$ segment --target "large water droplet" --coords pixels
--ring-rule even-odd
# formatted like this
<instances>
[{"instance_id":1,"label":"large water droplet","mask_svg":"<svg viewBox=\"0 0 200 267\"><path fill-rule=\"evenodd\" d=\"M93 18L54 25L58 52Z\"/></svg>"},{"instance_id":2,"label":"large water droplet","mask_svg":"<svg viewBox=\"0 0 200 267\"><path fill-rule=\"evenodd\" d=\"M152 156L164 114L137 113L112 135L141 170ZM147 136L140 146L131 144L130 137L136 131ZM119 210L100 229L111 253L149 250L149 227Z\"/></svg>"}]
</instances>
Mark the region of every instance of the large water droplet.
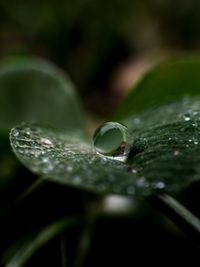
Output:
<instances>
[{"instance_id":1,"label":"large water droplet","mask_svg":"<svg viewBox=\"0 0 200 267\"><path fill-rule=\"evenodd\" d=\"M131 140L129 132L127 127L119 123L115 122L106 122L97 128L93 136L93 138L94 146L97 152L103 155L112 157L116 159L121 161L125 160L130 150L131 144Z\"/></svg>"}]
</instances>

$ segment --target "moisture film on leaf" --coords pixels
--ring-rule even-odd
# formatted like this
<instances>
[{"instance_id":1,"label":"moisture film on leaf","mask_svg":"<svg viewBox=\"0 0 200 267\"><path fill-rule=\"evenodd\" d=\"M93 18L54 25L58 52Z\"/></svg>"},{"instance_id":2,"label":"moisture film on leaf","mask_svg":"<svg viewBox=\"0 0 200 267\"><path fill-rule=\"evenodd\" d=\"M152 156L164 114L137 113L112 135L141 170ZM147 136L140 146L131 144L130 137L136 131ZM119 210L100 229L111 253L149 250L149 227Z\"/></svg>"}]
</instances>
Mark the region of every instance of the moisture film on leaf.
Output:
<instances>
[{"instance_id":1,"label":"moisture film on leaf","mask_svg":"<svg viewBox=\"0 0 200 267\"><path fill-rule=\"evenodd\" d=\"M138 115L134 117L130 117L127 124L132 136L132 145L126 161L122 162L113 157L107 157L96 152L92 145L74 134L70 133L66 135L53 130L32 125L21 125L13 129L10 135L11 144L16 155L25 166L35 173L53 181L103 194L115 193L125 195L132 195L141 196L153 194L156 190L173 191L177 191L200 178L200 100L197 98L187 98Z\"/></svg>"},{"instance_id":2,"label":"moisture film on leaf","mask_svg":"<svg viewBox=\"0 0 200 267\"><path fill-rule=\"evenodd\" d=\"M105 193L118 193L127 194L128 186L135 183L135 177L127 172L127 165L117 160L110 159L99 154L94 150L93 146L83 139L75 132L70 132L67 134L60 133L57 131L33 125L22 125L13 129L10 136L13 149L16 154L23 164L35 173L43 176L50 180L96 192Z\"/></svg>"}]
</instances>

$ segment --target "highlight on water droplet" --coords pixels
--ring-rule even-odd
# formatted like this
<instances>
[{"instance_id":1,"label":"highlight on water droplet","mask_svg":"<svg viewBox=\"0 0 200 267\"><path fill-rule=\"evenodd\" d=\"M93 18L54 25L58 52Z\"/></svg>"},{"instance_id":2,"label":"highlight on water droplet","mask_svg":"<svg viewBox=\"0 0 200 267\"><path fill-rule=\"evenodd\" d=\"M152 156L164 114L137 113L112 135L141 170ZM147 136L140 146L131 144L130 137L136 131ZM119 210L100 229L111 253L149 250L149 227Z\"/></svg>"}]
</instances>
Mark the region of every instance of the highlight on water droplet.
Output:
<instances>
[{"instance_id":1,"label":"highlight on water droplet","mask_svg":"<svg viewBox=\"0 0 200 267\"><path fill-rule=\"evenodd\" d=\"M191 119L189 114L185 114L183 117L185 121L190 121Z\"/></svg>"},{"instance_id":2,"label":"highlight on water droplet","mask_svg":"<svg viewBox=\"0 0 200 267\"><path fill-rule=\"evenodd\" d=\"M93 136L93 140L94 146L97 152L103 155L111 157L118 160L123 161L125 160L130 150L131 144L131 136L130 136L128 128L124 125L116 122L105 122L97 128Z\"/></svg>"},{"instance_id":3,"label":"highlight on water droplet","mask_svg":"<svg viewBox=\"0 0 200 267\"><path fill-rule=\"evenodd\" d=\"M165 184L163 181L154 181L152 184L152 188L155 189L161 190L165 188L166 185Z\"/></svg>"}]
</instances>

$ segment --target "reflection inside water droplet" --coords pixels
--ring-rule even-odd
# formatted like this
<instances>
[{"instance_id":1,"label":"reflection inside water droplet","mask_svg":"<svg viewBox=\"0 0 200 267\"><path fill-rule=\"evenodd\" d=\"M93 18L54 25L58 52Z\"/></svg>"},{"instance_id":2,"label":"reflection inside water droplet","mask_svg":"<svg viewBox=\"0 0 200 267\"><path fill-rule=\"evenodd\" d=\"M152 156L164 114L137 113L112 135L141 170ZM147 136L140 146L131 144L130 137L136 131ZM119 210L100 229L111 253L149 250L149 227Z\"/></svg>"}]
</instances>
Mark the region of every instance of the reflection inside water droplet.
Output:
<instances>
[{"instance_id":1,"label":"reflection inside water droplet","mask_svg":"<svg viewBox=\"0 0 200 267\"><path fill-rule=\"evenodd\" d=\"M101 126L97 128L93 136L93 138L94 146L97 152L103 155L112 157L115 159L123 161L125 160L127 155L130 150L130 142L131 140L129 132L127 127L119 123L115 122L106 122L101 125Z\"/></svg>"}]
</instances>

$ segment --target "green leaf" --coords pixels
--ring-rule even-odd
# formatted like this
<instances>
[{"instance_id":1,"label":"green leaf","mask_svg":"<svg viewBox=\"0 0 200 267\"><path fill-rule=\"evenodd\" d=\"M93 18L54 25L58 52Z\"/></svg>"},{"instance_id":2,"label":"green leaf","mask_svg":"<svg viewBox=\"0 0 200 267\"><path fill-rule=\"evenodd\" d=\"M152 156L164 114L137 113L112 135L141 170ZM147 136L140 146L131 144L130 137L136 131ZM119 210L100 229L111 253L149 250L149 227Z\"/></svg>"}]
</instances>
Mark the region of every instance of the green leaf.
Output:
<instances>
[{"instance_id":1,"label":"green leaf","mask_svg":"<svg viewBox=\"0 0 200 267\"><path fill-rule=\"evenodd\" d=\"M10 248L7 251L3 257L2 262L3 263L5 267L20 267L24 266L31 257L41 248L52 239L56 236L61 233L69 227L76 222L76 220L71 218L65 218L67 219L62 219L49 225L45 228L34 234L28 237L24 240L15 244Z\"/></svg>"},{"instance_id":2,"label":"green leaf","mask_svg":"<svg viewBox=\"0 0 200 267\"><path fill-rule=\"evenodd\" d=\"M135 181L134 176L128 173L126 164L122 162L114 160L96 153L92 145L75 132L66 134L61 133L55 130L37 126L24 124L13 129L10 136L13 149L20 161L32 171L40 175L49 180L76 187L96 192L105 193L118 193L127 194L128 187Z\"/></svg>"},{"instance_id":3,"label":"green leaf","mask_svg":"<svg viewBox=\"0 0 200 267\"><path fill-rule=\"evenodd\" d=\"M38 127L33 125L21 125L13 129L10 136L12 146L15 153L22 163L34 172L50 180L88 190L98 193L116 193L126 195L131 195L144 196L151 194L155 191L162 190L170 192L177 191L200 178L200 169L199 165L200 159L200 101L198 98L192 99L187 98L177 102L163 106L155 110L148 111L135 117L129 118L128 124L132 138L132 146L128 158L125 162L121 162L113 157L104 156L97 153L90 144L74 134L63 135L63 134L50 129Z\"/></svg>"},{"instance_id":4,"label":"green leaf","mask_svg":"<svg viewBox=\"0 0 200 267\"><path fill-rule=\"evenodd\" d=\"M200 88L200 56L194 57L188 57L180 59L164 62L157 65L148 71L142 78L137 85L133 87L131 91L126 95L122 102L119 106L114 115L114 119L121 120L131 115L131 114L140 112L144 110L155 106L159 106L164 103L176 100L184 96L188 96L199 95L200 93L199 86Z\"/></svg>"},{"instance_id":5,"label":"green leaf","mask_svg":"<svg viewBox=\"0 0 200 267\"><path fill-rule=\"evenodd\" d=\"M23 121L35 121L48 124L59 128L66 129L72 128L77 129L83 128L84 124L84 120L83 113L75 92L73 84L70 81L59 69L52 64L46 61L38 59L26 59L9 62L0 65L0 129L4 129L7 130Z\"/></svg>"},{"instance_id":6,"label":"green leaf","mask_svg":"<svg viewBox=\"0 0 200 267\"><path fill-rule=\"evenodd\" d=\"M152 186L160 188L165 187L170 191L178 190L182 187L192 182L200 179L200 169L199 165L200 161L200 99L196 97L197 98L185 98L179 101L156 108L140 114L139 116L130 116L125 122L127 125L135 135L133 142L135 148L139 148L144 152L129 158L129 164L140 166L143 176L148 178L148 180L153 182Z\"/></svg>"}]
</instances>

